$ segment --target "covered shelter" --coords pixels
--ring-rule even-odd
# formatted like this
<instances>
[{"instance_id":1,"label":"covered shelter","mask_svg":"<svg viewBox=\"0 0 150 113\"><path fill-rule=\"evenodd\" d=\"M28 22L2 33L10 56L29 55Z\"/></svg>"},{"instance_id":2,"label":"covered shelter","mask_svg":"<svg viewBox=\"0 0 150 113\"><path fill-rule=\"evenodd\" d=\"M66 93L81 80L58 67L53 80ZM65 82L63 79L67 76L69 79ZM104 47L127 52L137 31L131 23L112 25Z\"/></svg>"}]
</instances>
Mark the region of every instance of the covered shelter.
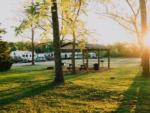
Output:
<instances>
[{"instance_id":1,"label":"covered shelter","mask_svg":"<svg viewBox=\"0 0 150 113\"><path fill-rule=\"evenodd\" d=\"M107 52L107 63L108 61L107 66L109 70L110 68L110 48L107 48L101 45L97 44L86 44L84 49L81 50L81 49L77 43L75 46L75 52L82 52L82 54L83 58L82 56L83 66L82 64L80 68L84 67L84 68L88 69L89 67L89 52L96 52L97 54L97 68L99 68L95 70L99 70L100 65L101 61L100 56L101 52L103 51ZM68 44L64 44L61 48L61 52L72 52L73 50L73 44L71 43L66 43ZM75 61L75 58L74 59Z\"/></svg>"}]
</instances>

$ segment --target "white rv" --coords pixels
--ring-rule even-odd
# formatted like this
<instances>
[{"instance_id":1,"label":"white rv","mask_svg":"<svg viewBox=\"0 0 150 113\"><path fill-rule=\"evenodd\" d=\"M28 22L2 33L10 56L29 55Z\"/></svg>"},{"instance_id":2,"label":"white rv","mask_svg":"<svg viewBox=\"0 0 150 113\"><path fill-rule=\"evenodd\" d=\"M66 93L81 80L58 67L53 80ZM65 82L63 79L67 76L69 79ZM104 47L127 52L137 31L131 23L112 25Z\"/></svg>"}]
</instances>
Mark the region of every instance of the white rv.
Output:
<instances>
[{"instance_id":1,"label":"white rv","mask_svg":"<svg viewBox=\"0 0 150 113\"><path fill-rule=\"evenodd\" d=\"M94 52L90 52L89 55L91 59L93 59L97 58L97 54Z\"/></svg>"},{"instance_id":2,"label":"white rv","mask_svg":"<svg viewBox=\"0 0 150 113\"><path fill-rule=\"evenodd\" d=\"M54 52L50 52L48 53L38 54L38 56L41 55L44 57L44 54L47 60L51 60L54 59ZM62 52L61 54L61 58L64 59L71 59L72 57L72 52ZM82 59L83 57L82 52L75 52L75 58L78 59ZM97 58L97 56L95 52L91 52L90 51L89 56L91 59L96 58Z\"/></svg>"},{"instance_id":3,"label":"white rv","mask_svg":"<svg viewBox=\"0 0 150 113\"><path fill-rule=\"evenodd\" d=\"M39 53L38 55L37 53L37 57L36 61L38 62L42 61L46 61L46 58L44 53Z\"/></svg>"},{"instance_id":4,"label":"white rv","mask_svg":"<svg viewBox=\"0 0 150 113\"><path fill-rule=\"evenodd\" d=\"M13 59L18 58L23 59L21 60L32 61L32 52L30 51L25 51L15 50L17 51L12 51L10 55ZM34 59L38 58L37 57L37 54L35 52L34 54Z\"/></svg>"}]
</instances>

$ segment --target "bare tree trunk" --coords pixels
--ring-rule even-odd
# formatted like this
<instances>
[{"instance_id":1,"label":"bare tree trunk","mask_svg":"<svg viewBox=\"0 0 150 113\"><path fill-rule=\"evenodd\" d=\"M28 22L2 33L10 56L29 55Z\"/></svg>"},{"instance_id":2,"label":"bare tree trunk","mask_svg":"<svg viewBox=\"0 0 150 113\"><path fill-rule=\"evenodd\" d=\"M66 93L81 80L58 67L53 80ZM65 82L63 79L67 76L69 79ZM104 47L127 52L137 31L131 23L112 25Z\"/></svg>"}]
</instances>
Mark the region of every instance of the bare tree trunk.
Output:
<instances>
[{"instance_id":1,"label":"bare tree trunk","mask_svg":"<svg viewBox=\"0 0 150 113\"><path fill-rule=\"evenodd\" d=\"M34 42L34 28L30 29L32 30L32 65L35 65L34 56L34 49L35 51Z\"/></svg>"},{"instance_id":2,"label":"bare tree trunk","mask_svg":"<svg viewBox=\"0 0 150 113\"><path fill-rule=\"evenodd\" d=\"M73 42L72 47L73 45L72 56L72 73L75 74L76 73L75 64L75 55L76 49L75 51L76 42L76 38L74 30L73 33Z\"/></svg>"},{"instance_id":3,"label":"bare tree trunk","mask_svg":"<svg viewBox=\"0 0 150 113\"><path fill-rule=\"evenodd\" d=\"M64 79L62 67L61 56L61 50L60 41L59 26L58 14L57 9L57 0L52 0L52 5L51 9L52 17L53 33L53 39L54 47L55 63L55 78L54 82L57 83L64 83Z\"/></svg>"},{"instance_id":4,"label":"bare tree trunk","mask_svg":"<svg viewBox=\"0 0 150 113\"><path fill-rule=\"evenodd\" d=\"M35 65L34 56L35 47L34 46L34 32L35 34L34 30L34 26L32 22L31 27L31 36L32 34L31 39L32 52L32 65ZM32 0L32 4L34 7L34 0ZM33 15L34 15L34 14L33 13Z\"/></svg>"},{"instance_id":5,"label":"bare tree trunk","mask_svg":"<svg viewBox=\"0 0 150 113\"><path fill-rule=\"evenodd\" d=\"M148 29L147 26L147 16L146 1L144 0L139 0L140 4L141 12L141 31L142 29L141 36L144 43L144 39L146 35ZM143 42L143 52L142 59L142 63L143 73L142 71L143 76L149 76L149 56L148 52L149 54L148 49L144 44Z\"/></svg>"}]
</instances>

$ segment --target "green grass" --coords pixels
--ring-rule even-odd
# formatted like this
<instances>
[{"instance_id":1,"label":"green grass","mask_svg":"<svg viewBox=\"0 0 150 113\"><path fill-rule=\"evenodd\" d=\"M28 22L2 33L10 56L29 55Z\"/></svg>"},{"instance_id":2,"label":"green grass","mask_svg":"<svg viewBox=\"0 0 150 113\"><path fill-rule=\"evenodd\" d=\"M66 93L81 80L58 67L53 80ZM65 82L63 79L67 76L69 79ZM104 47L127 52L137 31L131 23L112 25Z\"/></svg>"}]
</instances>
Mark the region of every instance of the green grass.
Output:
<instances>
[{"instance_id":1,"label":"green grass","mask_svg":"<svg viewBox=\"0 0 150 113\"><path fill-rule=\"evenodd\" d=\"M53 85L52 82L54 78L53 71L49 71L43 66L27 66L23 67L14 67L10 72L0 73L0 113L135 113L133 112L142 113L150 113L150 78L144 78L140 76L140 70L141 70L139 66L128 66L116 68L104 72L100 72L86 73L74 75L65 75L66 83L63 85Z\"/></svg>"}]
</instances>

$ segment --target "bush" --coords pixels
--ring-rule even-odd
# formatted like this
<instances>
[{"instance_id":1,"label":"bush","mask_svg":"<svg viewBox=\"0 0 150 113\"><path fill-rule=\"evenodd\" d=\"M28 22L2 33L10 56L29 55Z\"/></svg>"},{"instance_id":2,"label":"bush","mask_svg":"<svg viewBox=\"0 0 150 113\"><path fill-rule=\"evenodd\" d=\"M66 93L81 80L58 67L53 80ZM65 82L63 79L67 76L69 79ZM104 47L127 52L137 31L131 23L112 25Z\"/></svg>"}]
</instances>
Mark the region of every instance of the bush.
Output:
<instances>
[{"instance_id":1,"label":"bush","mask_svg":"<svg viewBox=\"0 0 150 113\"><path fill-rule=\"evenodd\" d=\"M0 62L0 72L6 71L10 69L12 65L12 62L10 61L3 61L5 62Z\"/></svg>"},{"instance_id":2,"label":"bush","mask_svg":"<svg viewBox=\"0 0 150 113\"><path fill-rule=\"evenodd\" d=\"M0 72L9 70L10 69L12 65L12 61L10 55L10 51L9 51L7 42L0 41Z\"/></svg>"}]
</instances>

